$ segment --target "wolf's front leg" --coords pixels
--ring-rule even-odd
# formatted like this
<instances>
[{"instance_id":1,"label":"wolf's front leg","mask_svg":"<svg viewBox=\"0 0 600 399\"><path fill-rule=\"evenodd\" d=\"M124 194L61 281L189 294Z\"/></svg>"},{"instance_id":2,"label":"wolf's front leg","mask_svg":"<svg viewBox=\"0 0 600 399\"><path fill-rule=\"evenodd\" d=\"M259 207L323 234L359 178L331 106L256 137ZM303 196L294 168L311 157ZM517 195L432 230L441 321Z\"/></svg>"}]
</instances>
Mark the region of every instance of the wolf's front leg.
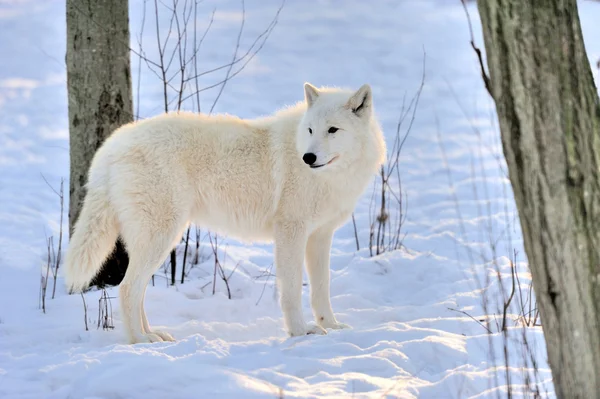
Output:
<instances>
[{"instance_id":1,"label":"wolf's front leg","mask_svg":"<svg viewBox=\"0 0 600 399\"><path fill-rule=\"evenodd\" d=\"M327 226L319 229L314 232L309 236L306 249L306 259L307 271L309 276L311 297L311 304L315 319L321 327L334 329L349 328L347 324L340 323L335 319L330 300L330 254L333 235L334 231L332 227Z\"/></svg>"},{"instance_id":2,"label":"wolf's front leg","mask_svg":"<svg viewBox=\"0 0 600 399\"><path fill-rule=\"evenodd\" d=\"M309 324L305 322L302 310L301 298L302 292L302 271L307 238L305 227L302 223L290 222L284 222L276 224L275 231L275 261L278 287L280 292L280 302L286 327L290 336L297 336L309 334L327 334L324 329L313 323Z\"/></svg>"}]
</instances>

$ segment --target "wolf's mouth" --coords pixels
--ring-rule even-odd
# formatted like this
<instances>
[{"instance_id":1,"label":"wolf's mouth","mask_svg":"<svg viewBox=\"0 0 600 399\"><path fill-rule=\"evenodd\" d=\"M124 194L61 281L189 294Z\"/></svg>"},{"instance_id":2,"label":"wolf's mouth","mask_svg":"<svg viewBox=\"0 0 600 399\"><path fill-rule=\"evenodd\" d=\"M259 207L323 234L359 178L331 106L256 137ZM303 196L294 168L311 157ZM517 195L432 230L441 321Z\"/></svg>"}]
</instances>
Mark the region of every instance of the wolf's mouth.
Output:
<instances>
[{"instance_id":1,"label":"wolf's mouth","mask_svg":"<svg viewBox=\"0 0 600 399\"><path fill-rule=\"evenodd\" d=\"M315 168L320 168L324 166L328 165L335 161L338 157L336 154L331 160L326 163L318 165L310 165L310 168L317 169Z\"/></svg>"}]
</instances>

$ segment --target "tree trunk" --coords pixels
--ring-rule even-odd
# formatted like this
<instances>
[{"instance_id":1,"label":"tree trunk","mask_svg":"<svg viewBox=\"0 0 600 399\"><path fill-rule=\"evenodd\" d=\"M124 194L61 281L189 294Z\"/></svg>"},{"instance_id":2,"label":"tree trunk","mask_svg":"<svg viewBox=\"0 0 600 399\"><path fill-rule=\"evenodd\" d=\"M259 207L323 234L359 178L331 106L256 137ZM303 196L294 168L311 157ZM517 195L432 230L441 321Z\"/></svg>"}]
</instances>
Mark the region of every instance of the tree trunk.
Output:
<instances>
[{"instance_id":1,"label":"tree trunk","mask_svg":"<svg viewBox=\"0 0 600 399\"><path fill-rule=\"evenodd\" d=\"M479 0L478 5L482 24L493 98L496 104L504 151L521 223L526 251L530 266L543 324L549 360L558 397L586 398L600 398L600 175L600 105L588 59L586 55L578 15L576 0L538 1L510 0Z\"/></svg>"},{"instance_id":2,"label":"tree trunk","mask_svg":"<svg viewBox=\"0 0 600 399\"><path fill-rule=\"evenodd\" d=\"M71 234L78 218L86 191L85 186L88 171L94 154L106 138L118 127L133 120L133 112L130 67L128 0L67 0L67 51L66 55L67 71L68 104L70 139L70 181L69 226ZM116 249L106 262L102 270L92 283L93 285L118 284L124 275L128 260L124 247L119 239Z\"/></svg>"}]
</instances>

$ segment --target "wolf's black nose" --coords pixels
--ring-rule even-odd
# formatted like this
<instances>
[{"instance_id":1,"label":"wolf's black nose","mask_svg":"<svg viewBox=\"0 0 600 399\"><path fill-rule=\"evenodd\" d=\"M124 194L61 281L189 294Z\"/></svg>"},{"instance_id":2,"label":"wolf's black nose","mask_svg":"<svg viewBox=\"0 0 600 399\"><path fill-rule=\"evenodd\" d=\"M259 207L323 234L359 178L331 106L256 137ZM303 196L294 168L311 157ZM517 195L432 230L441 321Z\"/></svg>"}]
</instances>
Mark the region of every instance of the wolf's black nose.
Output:
<instances>
[{"instance_id":1,"label":"wolf's black nose","mask_svg":"<svg viewBox=\"0 0 600 399\"><path fill-rule=\"evenodd\" d=\"M313 153L305 153L302 158L305 163L309 165L311 165L315 163L317 158L315 154Z\"/></svg>"}]
</instances>

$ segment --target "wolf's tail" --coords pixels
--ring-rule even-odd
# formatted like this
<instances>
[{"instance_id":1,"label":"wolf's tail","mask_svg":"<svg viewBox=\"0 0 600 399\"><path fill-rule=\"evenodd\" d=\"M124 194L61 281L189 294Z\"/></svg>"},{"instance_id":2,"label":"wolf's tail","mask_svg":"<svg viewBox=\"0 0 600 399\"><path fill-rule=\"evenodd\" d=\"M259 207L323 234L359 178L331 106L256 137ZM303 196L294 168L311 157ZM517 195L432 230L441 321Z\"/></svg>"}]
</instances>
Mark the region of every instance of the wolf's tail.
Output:
<instances>
[{"instance_id":1,"label":"wolf's tail","mask_svg":"<svg viewBox=\"0 0 600 399\"><path fill-rule=\"evenodd\" d=\"M104 261L114 247L119 231L115 213L110 203L104 186L97 188L90 188L86 195L82 209L71 237L65 263L65 278L67 287L70 292L79 292L86 288L101 268Z\"/></svg>"}]
</instances>

